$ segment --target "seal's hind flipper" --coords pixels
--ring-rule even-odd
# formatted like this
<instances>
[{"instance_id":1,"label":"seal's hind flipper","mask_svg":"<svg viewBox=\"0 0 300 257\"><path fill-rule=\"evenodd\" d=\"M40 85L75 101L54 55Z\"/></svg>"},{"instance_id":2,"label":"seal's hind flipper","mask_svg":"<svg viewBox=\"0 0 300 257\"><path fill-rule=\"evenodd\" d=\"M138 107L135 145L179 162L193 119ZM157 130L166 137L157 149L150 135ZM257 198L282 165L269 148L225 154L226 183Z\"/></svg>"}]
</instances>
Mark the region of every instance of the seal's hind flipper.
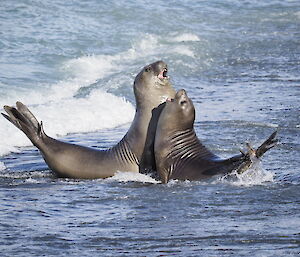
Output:
<instances>
[{"instance_id":1,"label":"seal's hind flipper","mask_svg":"<svg viewBox=\"0 0 300 257\"><path fill-rule=\"evenodd\" d=\"M23 120L21 116L17 110L13 107L8 106L4 106L4 110L6 111L8 115L1 113L4 117L17 127L21 130L22 130L22 125L21 127L20 121L22 121Z\"/></svg>"},{"instance_id":2,"label":"seal's hind flipper","mask_svg":"<svg viewBox=\"0 0 300 257\"><path fill-rule=\"evenodd\" d=\"M20 102L16 102L16 108L14 107L8 106L4 106L4 110L8 113L7 114L1 113L4 117L18 128L23 131L26 135L32 142L32 143L36 145L39 140L43 135L44 133L41 125L34 116L25 105Z\"/></svg>"},{"instance_id":3,"label":"seal's hind flipper","mask_svg":"<svg viewBox=\"0 0 300 257\"><path fill-rule=\"evenodd\" d=\"M37 119L36 118L27 107L27 106L22 103L18 101L16 104L17 108L20 113L22 113L22 115L26 117L27 121L30 121L33 126L37 129L39 129L40 125Z\"/></svg>"},{"instance_id":4,"label":"seal's hind flipper","mask_svg":"<svg viewBox=\"0 0 300 257\"><path fill-rule=\"evenodd\" d=\"M273 147L278 143L278 139L275 138L278 132L279 131L276 131L272 133L270 137L261 144L256 150L248 143L246 143L247 149L248 147L248 152L246 153L242 152L242 158L244 158L244 160L237 170L237 173L240 174L242 173L251 167L252 164L256 162L259 158L263 156L263 154Z\"/></svg>"},{"instance_id":5,"label":"seal's hind flipper","mask_svg":"<svg viewBox=\"0 0 300 257\"><path fill-rule=\"evenodd\" d=\"M278 143L278 139L275 138L278 132L279 131L274 131L276 132L273 132L269 138L261 144L262 145L258 147L256 151L256 157L259 158L267 151L272 148Z\"/></svg>"},{"instance_id":6,"label":"seal's hind flipper","mask_svg":"<svg viewBox=\"0 0 300 257\"><path fill-rule=\"evenodd\" d=\"M16 121L11 118L9 118L11 117L3 113L1 113L4 118L5 118L13 124L18 127L19 127L16 122Z\"/></svg>"}]
</instances>

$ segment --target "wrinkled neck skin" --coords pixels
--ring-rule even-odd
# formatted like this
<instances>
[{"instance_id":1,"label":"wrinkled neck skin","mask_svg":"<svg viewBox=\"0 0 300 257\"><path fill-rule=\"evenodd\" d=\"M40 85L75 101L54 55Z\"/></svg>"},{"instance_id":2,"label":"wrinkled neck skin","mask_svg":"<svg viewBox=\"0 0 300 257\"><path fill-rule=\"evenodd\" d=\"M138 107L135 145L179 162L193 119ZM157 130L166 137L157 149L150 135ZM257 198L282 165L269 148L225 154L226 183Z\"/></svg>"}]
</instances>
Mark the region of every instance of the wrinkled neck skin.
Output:
<instances>
[{"instance_id":1,"label":"wrinkled neck skin","mask_svg":"<svg viewBox=\"0 0 300 257\"><path fill-rule=\"evenodd\" d=\"M178 157L180 158L182 155L182 150L187 146L190 141L190 140L185 140L188 139L184 136L187 136L191 138L191 141L195 139L194 134L195 136L195 133L193 129L182 130L178 130L160 131L163 132L168 132L166 133L159 133L159 131L156 135L156 145L155 143L156 150L156 154L161 158L166 160L171 159L175 160L174 159Z\"/></svg>"},{"instance_id":2,"label":"wrinkled neck skin","mask_svg":"<svg viewBox=\"0 0 300 257\"><path fill-rule=\"evenodd\" d=\"M238 169L248 168L251 163L250 163L248 155L241 155L234 156L228 159L223 159L214 154L205 147L198 138L193 128L189 128L184 130L180 130L170 131L164 134L157 133L157 142L155 146L155 156L156 156L158 172L162 182L166 183L171 179L178 179L183 180L187 179L192 180L198 180L208 178L218 174L226 174Z\"/></svg>"},{"instance_id":3,"label":"wrinkled neck skin","mask_svg":"<svg viewBox=\"0 0 300 257\"><path fill-rule=\"evenodd\" d=\"M170 86L169 90L166 90L165 94L157 95L147 95L147 99L143 99L139 98L139 101L137 101L136 111L134 119L127 133L124 137L124 140L126 140L130 146L131 149L139 161L141 160L145 147L146 137L152 138L152 143L148 144L154 144L155 131L151 131L156 128L160 112L154 112L152 111L162 104L168 98L174 97L175 93L174 89ZM157 113L154 115L153 117L153 113ZM151 119L151 125L149 124Z\"/></svg>"},{"instance_id":4,"label":"wrinkled neck skin","mask_svg":"<svg viewBox=\"0 0 300 257\"><path fill-rule=\"evenodd\" d=\"M158 170L161 179L163 183L167 183L172 177L172 176L176 178L176 174L179 170L181 172L193 162L198 159L207 160L215 160L220 159L207 149L200 141L196 135L193 127L180 130L163 131L163 133L157 133L156 143L155 148L155 154L157 162Z\"/></svg>"},{"instance_id":5,"label":"wrinkled neck skin","mask_svg":"<svg viewBox=\"0 0 300 257\"><path fill-rule=\"evenodd\" d=\"M183 154L182 150L187 146L188 142L184 135L190 134L194 141L194 130L191 128L185 131L169 129L168 126L160 126L156 133L155 146L155 154L157 169L160 178L163 183L167 183L172 175L172 174L180 159Z\"/></svg>"}]
</instances>

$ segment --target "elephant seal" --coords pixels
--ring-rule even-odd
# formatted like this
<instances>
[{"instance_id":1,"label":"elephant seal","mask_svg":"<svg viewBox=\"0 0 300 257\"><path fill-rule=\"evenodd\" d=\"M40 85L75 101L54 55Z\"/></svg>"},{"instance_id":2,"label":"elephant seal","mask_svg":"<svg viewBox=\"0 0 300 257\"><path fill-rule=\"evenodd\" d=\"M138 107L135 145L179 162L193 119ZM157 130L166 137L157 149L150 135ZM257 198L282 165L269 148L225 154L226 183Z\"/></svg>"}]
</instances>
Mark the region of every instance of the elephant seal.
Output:
<instances>
[{"instance_id":1,"label":"elephant seal","mask_svg":"<svg viewBox=\"0 0 300 257\"><path fill-rule=\"evenodd\" d=\"M2 113L2 115L18 128L23 131L30 140L40 151L45 161L51 170L59 177L63 177L83 179L87 179L104 178L112 176L118 171L125 171L138 172L141 159L145 149L145 142L147 137L147 133L156 133L149 131L149 124L150 120L157 123L158 117L153 119L151 111L169 98L173 98L176 93L169 81L167 74L167 65L162 61L158 61L143 68L136 77L134 83L134 91L136 102L136 111L134 119L127 133L118 144L107 150L99 150L78 145L63 142L50 137L44 131L42 123L39 123L35 117L25 105L20 102L15 103L17 107L3 106L8 115Z\"/></svg>"},{"instance_id":2,"label":"elephant seal","mask_svg":"<svg viewBox=\"0 0 300 257\"><path fill-rule=\"evenodd\" d=\"M193 127L195 118L195 109L191 99L189 99L184 89L177 91L175 98L172 101L168 101L159 118L157 126L154 149L157 169L162 182L167 183L170 179L187 180L200 180L211 177L217 174L226 174L236 170L240 173L249 168L254 158L260 158L266 151L274 146L278 141L275 137L277 132L275 132L256 150L250 147L248 152L226 159L220 158L205 147L197 137Z\"/></svg>"}]
</instances>

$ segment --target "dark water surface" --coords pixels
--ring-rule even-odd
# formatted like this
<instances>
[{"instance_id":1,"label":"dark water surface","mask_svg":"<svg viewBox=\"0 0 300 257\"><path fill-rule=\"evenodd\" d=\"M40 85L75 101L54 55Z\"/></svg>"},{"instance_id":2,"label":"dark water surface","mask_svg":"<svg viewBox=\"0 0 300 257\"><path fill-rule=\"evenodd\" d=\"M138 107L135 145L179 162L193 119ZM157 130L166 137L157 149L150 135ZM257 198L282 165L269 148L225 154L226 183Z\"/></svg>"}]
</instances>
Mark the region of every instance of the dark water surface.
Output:
<instances>
[{"instance_id":1,"label":"dark water surface","mask_svg":"<svg viewBox=\"0 0 300 257\"><path fill-rule=\"evenodd\" d=\"M63 3L59 1L5 1L0 2L0 106L22 100L44 123L46 133L69 142L106 149L120 140L127 130L134 114L133 79L143 65L162 59L168 63L172 83L176 89L185 88L195 104L196 112L195 127L197 134L212 151L223 157L229 157L238 153L247 140L257 146L278 128L280 143L263 157L262 161L245 174L214 178L207 182L172 181L165 186L146 175L120 172L110 179L88 180L56 179L47 167L39 153L22 134L4 119L0 119L0 230L0 256L298 256L300 252L300 103L300 1L173 1L169 2L155 1L75 1Z\"/></svg>"}]
</instances>

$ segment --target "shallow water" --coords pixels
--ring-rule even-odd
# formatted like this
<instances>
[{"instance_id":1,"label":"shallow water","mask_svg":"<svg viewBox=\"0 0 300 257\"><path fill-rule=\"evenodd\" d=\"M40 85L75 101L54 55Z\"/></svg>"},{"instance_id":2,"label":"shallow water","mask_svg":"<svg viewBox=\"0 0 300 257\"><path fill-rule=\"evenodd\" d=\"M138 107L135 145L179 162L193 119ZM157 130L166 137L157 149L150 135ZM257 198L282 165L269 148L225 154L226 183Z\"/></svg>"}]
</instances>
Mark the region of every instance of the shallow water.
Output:
<instances>
[{"instance_id":1,"label":"shallow water","mask_svg":"<svg viewBox=\"0 0 300 257\"><path fill-rule=\"evenodd\" d=\"M257 146L278 128L280 143L263 157L262 162L242 176L217 177L205 182L172 181L166 186L148 176L121 172L106 180L75 180L55 178L37 151L25 136L4 119L0 119L0 226L1 230L0 243L1 256L201 256L297 256L300 252L300 214L299 200L300 168L300 107L299 103L300 89L300 6L299 1L189 1L174 2L150 1L111 1L107 3L96 1L51 2L22 0L15 2L3 0L0 5L0 105L13 104L18 100L23 101L44 124L46 133L66 141L105 149L117 143L126 132L134 115L133 79L142 67L161 58L168 63L171 80L176 89L185 88L195 104L196 112L195 127L197 134L212 151L223 157L229 157L238 153L247 140Z\"/></svg>"}]
</instances>

